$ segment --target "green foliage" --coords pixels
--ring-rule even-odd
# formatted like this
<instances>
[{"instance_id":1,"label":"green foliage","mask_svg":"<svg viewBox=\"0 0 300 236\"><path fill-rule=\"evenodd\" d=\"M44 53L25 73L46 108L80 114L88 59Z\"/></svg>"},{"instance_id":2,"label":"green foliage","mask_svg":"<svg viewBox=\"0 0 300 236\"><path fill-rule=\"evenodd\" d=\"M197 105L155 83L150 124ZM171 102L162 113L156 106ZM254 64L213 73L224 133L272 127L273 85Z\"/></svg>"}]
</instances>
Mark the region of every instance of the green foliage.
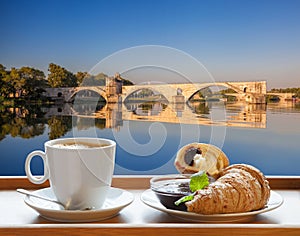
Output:
<instances>
[{"instance_id":1,"label":"green foliage","mask_svg":"<svg viewBox=\"0 0 300 236\"><path fill-rule=\"evenodd\" d=\"M76 76L77 80L77 84L80 85L82 84L84 80L88 75L88 73L86 72L77 72L75 76Z\"/></svg>"},{"instance_id":2,"label":"green foliage","mask_svg":"<svg viewBox=\"0 0 300 236\"><path fill-rule=\"evenodd\" d=\"M193 193L194 192L198 190L203 189L205 187L209 185L209 179L206 173L207 172L202 171L198 171L200 172L194 174L191 176L190 185L190 189Z\"/></svg>"},{"instance_id":3,"label":"green foliage","mask_svg":"<svg viewBox=\"0 0 300 236\"><path fill-rule=\"evenodd\" d=\"M10 79L10 72L5 70L7 69L1 64L0 65L0 95L5 98L9 96L10 93L13 93L13 88L11 84L9 83Z\"/></svg>"},{"instance_id":4,"label":"green foliage","mask_svg":"<svg viewBox=\"0 0 300 236\"><path fill-rule=\"evenodd\" d=\"M19 69L13 68L8 72L5 67L0 64L0 86L1 84L0 95L3 97L8 98L9 96L18 97L27 97L25 98L35 97L41 94L43 90L43 88L47 86L47 81L45 80L45 76L43 72L39 70L29 67L23 67Z\"/></svg>"},{"instance_id":5,"label":"green foliage","mask_svg":"<svg viewBox=\"0 0 300 236\"><path fill-rule=\"evenodd\" d=\"M213 94L210 88L209 87L205 87L207 88L204 88L200 90L199 89L199 94L203 95L201 96L204 97L208 97L212 95Z\"/></svg>"},{"instance_id":6,"label":"green foliage","mask_svg":"<svg viewBox=\"0 0 300 236\"><path fill-rule=\"evenodd\" d=\"M31 99L36 100L44 97L41 95L45 92L45 88L49 87L75 87L80 85L83 86L106 86L106 81L107 75L103 73L100 73L96 75L91 75L86 72L77 72L76 75L62 67L53 63L50 63L48 68L49 74L47 80L43 71L30 67L25 66L18 69L13 67L11 70L7 70L1 63L0 66L0 97L7 99L11 98L26 99ZM124 85L133 85L132 81L119 77L117 79L121 79Z\"/></svg>"},{"instance_id":7,"label":"green foliage","mask_svg":"<svg viewBox=\"0 0 300 236\"><path fill-rule=\"evenodd\" d=\"M238 93L236 91L230 88L226 88L228 89L220 90L219 93L225 95L223 94L230 93Z\"/></svg>"},{"instance_id":8,"label":"green foliage","mask_svg":"<svg viewBox=\"0 0 300 236\"><path fill-rule=\"evenodd\" d=\"M192 175L191 178L189 186L192 193L192 194L185 196L176 201L174 204L178 206L179 205L184 202L193 200L195 192L204 188L209 185L209 179L205 171L200 171L199 172Z\"/></svg>"},{"instance_id":9,"label":"green foliage","mask_svg":"<svg viewBox=\"0 0 300 236\"><path fill-rule=\"evenodd\" d=\"M11 107L1 106L0 109L0 140L5 139L6 135L10 135L13 137L31 138L43 134L45 129L45 121L44 114L39 107L31 106L25 105L27 106L15 106Z\"/></svg>"},{"instance_id":10,"label":"green foliage","mask_svg":"<svg viewBox=\"0 0 300 236\"><path fill-rule=\"evenodd\" d=\"M49 137L50 140L58 138L63 136L69 131L72 129L72 116L53 116L48 120L49 134L48 133Z\"/></svg>"},{"instance_id":11,"label":"green foliage","mask_svg":"<svg viewBox=\"0 0 300 236\"><path fill-rule=\"evenodd\" d=\"M5 78L4 80L9 86L10 87L14 97L16 96L20 97L22 93L22 88L25 84L25 79L21 77L20 71L15 68L12 68L10 72L10 76Z\"/></svg>"},{"instance_id":12,"label":"green foliage","mask_svg":"<svg viewBox=\"0 0 300 236\"><path fill-rule=\"evenodd\" d=\"M267 92L276 93L295 93L295 97L300 98L300 88L287 88L281 89L283 88L275 89L277 88L273 88L269 91Z\"/></svg>"},{"instance_id":13,"label":"green foliage","mask_svg":"<svg viewBox=\"0 0 300 236\"><path fill-rule=\"evenodd\" d=\"M193 102L193 101L189 103L189 105L193 110L195 113L200 115L205 114L209 114L209 110L210 111L207 103L205 102Z\"/></svg>"},{"instance_id":14,"label":"green foliage","mask_svg":"<svg viewBox=\"0 0 300 236\"><path fill-rule=\"evenodd\" d=\"M50 63L49 66L48 71L50 72L48 76L48 82L51 87L74 87L78 86L77 79L77 78L74 74L62 67L53 63Z\"/></svg>"},{"instance_id":15,"label":"green foliage","mask_svg":"<svg viewBox=\"0 0 300 236\"><path fill-rule=\"evenodd\" d=\"M187 195L174 202L175 205L177 206L185 202L190 201L194 199L194 194L189 194L191 195Z\"/></svg>"},{"instance_id":16,"label":"green foliage","mask_svg":"<svg viewBox=\"0 0 300 236\"><path fill-rule=\"evenodd\" d=\"M32 97L33 98L40 97L43 91L45 91L44 88L48 86L47 80L45 79L45 75L42 71L29 67L22 67L19 71L20 77L24 79L25 81L22 92L24 96L28 98Z\"/></svg>"}]
</instances>

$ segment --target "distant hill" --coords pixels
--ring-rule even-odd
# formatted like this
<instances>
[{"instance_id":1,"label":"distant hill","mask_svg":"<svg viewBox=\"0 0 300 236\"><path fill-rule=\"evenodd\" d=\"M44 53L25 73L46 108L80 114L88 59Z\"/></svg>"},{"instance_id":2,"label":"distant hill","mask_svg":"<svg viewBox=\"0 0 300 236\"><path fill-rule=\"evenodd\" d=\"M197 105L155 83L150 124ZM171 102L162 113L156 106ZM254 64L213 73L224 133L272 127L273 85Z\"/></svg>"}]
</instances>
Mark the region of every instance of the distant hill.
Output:
<instances>
[{"instance_id":1,"label":"distant hill","mask_svg":"<svg viewBox=\"0 0 300 236\"><path fill-rule=\"evenodd\" d=\"M106 82L105 81L106 77L108 77L109 76L105 74L101 72L102 73L100 73L96 75L87 75L84 79L81 85L82 86L105 86ZM123 80L123 85L134 85L134 83L129 80L125 79L121 77L122 82Z\"/></svg>"}]
</instances>

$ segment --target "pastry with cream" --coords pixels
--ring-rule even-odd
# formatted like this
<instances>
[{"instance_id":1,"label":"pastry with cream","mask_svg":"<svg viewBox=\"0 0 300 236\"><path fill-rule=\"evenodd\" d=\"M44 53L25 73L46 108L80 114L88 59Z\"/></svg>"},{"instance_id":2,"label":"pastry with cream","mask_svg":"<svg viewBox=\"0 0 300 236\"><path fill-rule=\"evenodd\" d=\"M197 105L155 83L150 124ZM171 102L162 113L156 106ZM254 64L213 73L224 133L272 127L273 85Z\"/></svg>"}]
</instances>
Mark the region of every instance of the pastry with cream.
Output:
<instances>
[{"instance_id":1,"label":"pastry with cream","mask_svg":"<svg viewBox=\"0 0 300 236\"><path fill-rule=\"evenodd\" d=\"M187 174L191 174L196 173L202 170L207 172L207 174L215 178L219 176L221 170L229 165L229 160L226 155L222 150L215 146L210 144L202 143L192 143L187 145L186 145L179 150L175 159L174 164L176 168L180 173Z\"/></svg>"}]
</instances>

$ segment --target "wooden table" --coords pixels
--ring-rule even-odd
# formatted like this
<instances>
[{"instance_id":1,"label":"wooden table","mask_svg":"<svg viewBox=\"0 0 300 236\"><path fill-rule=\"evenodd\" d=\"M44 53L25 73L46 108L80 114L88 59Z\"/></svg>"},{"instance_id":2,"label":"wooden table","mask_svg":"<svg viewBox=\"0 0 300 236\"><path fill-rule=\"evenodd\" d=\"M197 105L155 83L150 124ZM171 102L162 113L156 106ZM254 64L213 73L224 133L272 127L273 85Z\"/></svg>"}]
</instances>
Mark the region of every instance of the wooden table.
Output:
<instances>
[{"instance_id":1,"label":"wooden table","mask_svg":"<svg viewBox=\"0 0 300 236\"><path fill-rule=\"evenodd\" d=\"M300 235L300 177L274 176L268 176L271 188L281 195L284 199L283 205L272 211L258 215L252 222L246 223L234 223L214 224L189 222L179 219L160 211L153 209L141 202L140 197L141 193L149 187L149 180L152 176L115 176L113 180L113 186L116 187L126 189L134 194L135 198L132 204L121 211L119 215L107 220L90 223L60 223L49 221L41 217L32 209L26 205L23 200L25 197L15 191L16 188L36 189L37 188L47 187L48 183L39 186L31 184L25 177L0 177L0 235L38 235L42 236L51 235L116 235L120 236L124 235L128 236L133 235L159 235L163 236L168 235L231 235Z\"/></svg>"}]
</instances>

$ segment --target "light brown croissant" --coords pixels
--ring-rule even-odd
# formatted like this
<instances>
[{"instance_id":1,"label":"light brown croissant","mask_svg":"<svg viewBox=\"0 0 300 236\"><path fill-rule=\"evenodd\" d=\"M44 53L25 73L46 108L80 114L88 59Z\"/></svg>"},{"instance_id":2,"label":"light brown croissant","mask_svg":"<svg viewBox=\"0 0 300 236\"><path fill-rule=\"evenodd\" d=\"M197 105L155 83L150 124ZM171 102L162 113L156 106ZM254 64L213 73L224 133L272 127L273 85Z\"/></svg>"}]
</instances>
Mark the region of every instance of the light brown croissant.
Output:
<instances>
[{"instance_id":1,"label":"light brown croissant","mask_svg":"<svg viewBox=\"0 0 300 236\"><path fill-rule=\"evenodd\" d=\"M269 184L264 175L256 168L250 165L242 164L235 164L229 166L222 171L220 177L214 182L207 187L196 192L194 199L185 203L189 212L193 212L203 214L234 213L245 212L261 209L267 204L270 196L270 189Z\"/></svg>"}]
</instances>

